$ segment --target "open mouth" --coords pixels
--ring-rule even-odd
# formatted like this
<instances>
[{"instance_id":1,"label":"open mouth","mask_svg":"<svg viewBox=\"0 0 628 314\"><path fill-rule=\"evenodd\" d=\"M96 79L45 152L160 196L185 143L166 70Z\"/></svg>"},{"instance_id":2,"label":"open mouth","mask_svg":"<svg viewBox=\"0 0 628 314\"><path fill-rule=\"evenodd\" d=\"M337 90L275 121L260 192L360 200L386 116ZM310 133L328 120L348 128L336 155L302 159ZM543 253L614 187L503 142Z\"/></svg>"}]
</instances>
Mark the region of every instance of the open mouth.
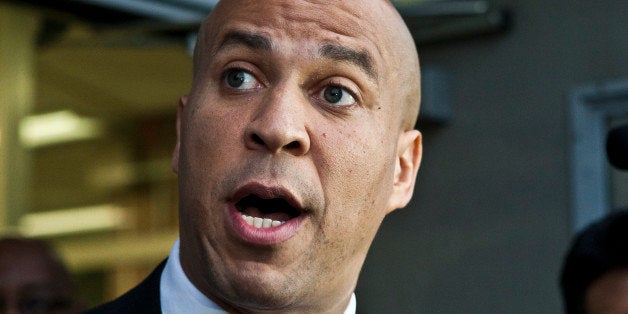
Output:
<instances>
[{"instance_id":1,"label":"open mouth","mask_svg":"<svg viewBox=\"0 0 628 314\"><path fill-rule=\"evenodd\" d=\"M257 228L268 228L280 226L289 220L297 217L301 214L301 210L291 205L289 202L282 198L273 198L265 199L259 196L250 194L244 197L235 204L236 209L240 212L243 218L248 224Z\"/></svg>"}]
</instances>

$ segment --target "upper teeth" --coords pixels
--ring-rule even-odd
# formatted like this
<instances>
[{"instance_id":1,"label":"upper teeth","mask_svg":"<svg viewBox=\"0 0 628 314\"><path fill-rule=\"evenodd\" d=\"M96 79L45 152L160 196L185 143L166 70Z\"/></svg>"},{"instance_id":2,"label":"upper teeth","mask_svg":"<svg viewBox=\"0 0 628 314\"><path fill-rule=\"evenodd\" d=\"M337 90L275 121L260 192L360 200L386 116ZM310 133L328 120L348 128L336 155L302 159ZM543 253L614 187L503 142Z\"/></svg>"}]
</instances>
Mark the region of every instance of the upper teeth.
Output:
<instances>
[{"instance_id":1,"label":"upper teeth","mask_svg":"<svg viewBox=\"0 0 628 314\"><path fill-rule=\"evenodd\" d=\"M257 228L266 228L275 227L285 223L285 221L278 221L267 218L254 217L241 214L243 218L248 224Z\"/></svg>"}]
</instances>

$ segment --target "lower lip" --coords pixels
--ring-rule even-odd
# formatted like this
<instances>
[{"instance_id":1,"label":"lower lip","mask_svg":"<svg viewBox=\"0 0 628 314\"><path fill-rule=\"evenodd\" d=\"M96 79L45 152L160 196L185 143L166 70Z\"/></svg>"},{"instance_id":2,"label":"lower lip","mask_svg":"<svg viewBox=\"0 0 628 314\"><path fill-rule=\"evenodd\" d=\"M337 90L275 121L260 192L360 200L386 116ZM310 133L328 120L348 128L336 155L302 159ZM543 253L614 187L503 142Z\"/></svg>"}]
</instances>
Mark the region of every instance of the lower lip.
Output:
<instances>
[{"instance_id":1,"label":"lower lip","mask_svg":"<svg viewBox=\"0 0 628 314\"><path fill-rule=\"evenodd\" d=\"M228 205L228 222L235 235L248 244L263 246L277 244L285 241L296 235L305 219L305 215L302 214L294 218L287 221L281 225L275 227L265 228L256 228L250 225L245 221L240 212L236 209L234 205Z\"/></svg>"}]
</instances>

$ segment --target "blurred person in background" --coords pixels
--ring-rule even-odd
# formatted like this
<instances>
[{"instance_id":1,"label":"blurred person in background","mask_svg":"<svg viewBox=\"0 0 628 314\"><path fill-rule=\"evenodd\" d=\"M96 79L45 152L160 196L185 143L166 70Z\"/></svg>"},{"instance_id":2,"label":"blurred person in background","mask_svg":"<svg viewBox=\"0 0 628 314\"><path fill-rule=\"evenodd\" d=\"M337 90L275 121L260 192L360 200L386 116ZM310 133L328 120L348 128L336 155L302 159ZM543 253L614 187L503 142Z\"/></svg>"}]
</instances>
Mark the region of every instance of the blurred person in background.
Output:
<instances>
[{"instance_id":1,"label":"blurred person in background","mask_svg":"<svg viewBox=\"0 0 628 314\"><path fill-rule=\"evenodd\" d=\"M566 314L628 314L628 211L624 210L610 214L606 217L593 223L577 234L566 257L560 281Z\"/></svg>"},{"instance_id":2,"label":"blurred person in background","mask_svg":"<svg viewBox=\"0 0 628 314\"><path fill-rule=\"evenodd\" d=\"M63 262L45 241L18 237L0 238L0 313L79 313L80 308L74 299L72 282L69 274Z\"/></svg>"}]
</instances>

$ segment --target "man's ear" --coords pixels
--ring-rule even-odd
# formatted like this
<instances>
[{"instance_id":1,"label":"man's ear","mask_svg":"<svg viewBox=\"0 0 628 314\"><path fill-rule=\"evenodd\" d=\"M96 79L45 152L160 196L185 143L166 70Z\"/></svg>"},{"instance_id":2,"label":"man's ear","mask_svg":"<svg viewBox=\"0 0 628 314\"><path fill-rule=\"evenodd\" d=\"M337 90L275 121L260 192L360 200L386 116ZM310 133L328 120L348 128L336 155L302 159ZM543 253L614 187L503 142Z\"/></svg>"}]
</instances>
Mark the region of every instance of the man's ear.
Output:
<instances>
[{"instance_id":1,"label":"man's ear","mask_svg":"<svg viewBox=\"0 0 628 314\"><path fill-rule=\"evenodd\" d=\"M183 113L184 108L188 101L188 97L189 96L185 95L180 97L178 106L176 124L176 135L177 133L176 143L173 152L171 163L171 167L174 173L178 174L179 166L180 145L181 137L181 121Z\"/></svg>"},{"instance_id":2,"label":"man's ear","mask_svg":"<svg viewBox=\"0 0 628 314\"><path fill-rule=\"evenodd\" d=\"M397 155L392 193L389 200L386 215L396 209L404 207L408 204L413 194L416 179L422 156L422 134L417 130L411 130L401 133L398 140Z\"/></svg>"}]
</instances>

